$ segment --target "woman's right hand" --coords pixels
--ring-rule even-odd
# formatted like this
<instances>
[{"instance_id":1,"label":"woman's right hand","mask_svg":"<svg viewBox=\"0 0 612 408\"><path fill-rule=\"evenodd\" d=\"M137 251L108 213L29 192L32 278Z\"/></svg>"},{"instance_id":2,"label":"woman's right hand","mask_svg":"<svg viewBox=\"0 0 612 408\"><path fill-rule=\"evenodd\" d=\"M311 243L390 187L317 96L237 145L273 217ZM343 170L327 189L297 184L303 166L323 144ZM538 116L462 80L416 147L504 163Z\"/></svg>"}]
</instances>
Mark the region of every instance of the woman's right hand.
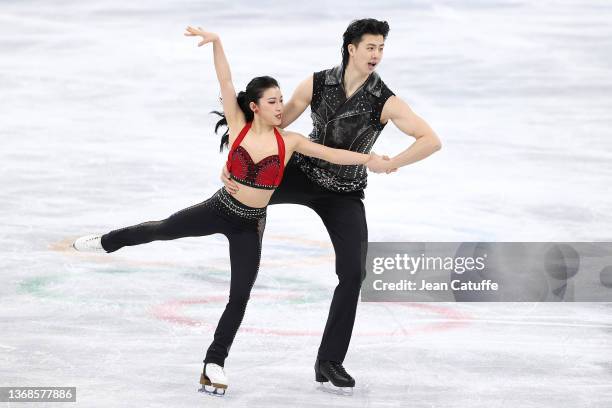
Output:
<instances>
[{"instance_id":1,"label":"woman's right hand","mask_svg":"<svg viewBox=\"0 0 612 408\"><path fill-rule=\"evenodd\" d=\"M198 36L202 37L202 41L198 42L198 47L210 42L213 42L219 39L219 35L215 33L205 31L200 27L195 28L187 25L186 30L187 32L184 33L185 36Z\"/></svg>"},{"instance_id":2,"label":"woman's right hand","mask_svg":"<svg viewBox=\"0 0 612 408\"><path fill-rule=\"evenodd\" d=\"M237 183L230 179L230 174L228 170L227 171L227 167L224 163L220 178L223 183L224 184L226 189L230 194L234 194L238 191L238 187Z\"/></svg>"}]
</instances>

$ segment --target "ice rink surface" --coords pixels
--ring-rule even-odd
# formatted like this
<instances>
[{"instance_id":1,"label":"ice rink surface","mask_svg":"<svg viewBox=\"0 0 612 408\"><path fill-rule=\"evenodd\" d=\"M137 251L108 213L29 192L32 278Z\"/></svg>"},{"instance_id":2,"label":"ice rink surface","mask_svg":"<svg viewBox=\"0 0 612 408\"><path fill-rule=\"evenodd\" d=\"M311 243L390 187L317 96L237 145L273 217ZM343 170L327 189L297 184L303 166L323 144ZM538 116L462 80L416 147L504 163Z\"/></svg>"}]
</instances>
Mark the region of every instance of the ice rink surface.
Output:
<instances>
[{"instance_id":1,"label":"ice rink surface","mask_svg":"<svg viewBox=\"0 0 612 408\"><path fill-rule=\"evenodd\" d=\"M341 34L353 18L372 17L388 20L391 27L379 73L390 88L431 124L442 140L443 149L428 159L389 175L370 175L365 201L371 241L611 241L612 109L612 5L603 1L404 1L360 3L312 1L289 5L281 2L115 1L1 1L0 9L0 386L77 386L77 404L34 404L30 406L135 407L503 407L608 408L612 406L612 310L611 303L360 303L353 338L345 364L358 383L352 396L335 395L317 388L312 368L335 282L333 251L322 223L309 209L288 205L270 207L259 276L243 323L226 364L231 386L223 400L197 393L201 362L228 294L229 263L227 241L222 235L148 244L107 255L84 255L69 249L74 237L164 217L209 197L221 185L218 177L225 155L219 153L210 110L220 108L211 50L182 35L186 25L198 25L221 34L239 90L254 76L267 74L278 78L287 99L303 77L339 63ZM389 124L373 150L394 156L414 141ZM310 133L310 118L306 112L290 129Z\"/></svg>"}]
</instances>

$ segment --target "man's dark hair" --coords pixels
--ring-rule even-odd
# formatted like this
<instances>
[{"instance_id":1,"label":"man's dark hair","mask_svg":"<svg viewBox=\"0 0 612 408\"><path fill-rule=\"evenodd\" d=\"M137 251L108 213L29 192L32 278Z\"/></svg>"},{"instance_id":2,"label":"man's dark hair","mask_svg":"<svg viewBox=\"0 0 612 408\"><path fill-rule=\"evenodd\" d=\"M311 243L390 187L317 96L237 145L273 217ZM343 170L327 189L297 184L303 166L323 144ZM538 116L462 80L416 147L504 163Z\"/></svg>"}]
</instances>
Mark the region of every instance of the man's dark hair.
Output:
<instances>
[{"instance_id":1,"label":"man's dark hair","mask_svg":"<svg viewBox=\"0 0 612 408\"><path fill-rule=\"evenodd\" d=\"M389 31L389 26L387 22L369 18L367 19L361 19L352 21L347 28L343 35L342 56L342 63L345 70L349 59L348 45L351 44L357 46L361 40L363 34L382 35L385 40Z\"/></svg>"}]
</instances>

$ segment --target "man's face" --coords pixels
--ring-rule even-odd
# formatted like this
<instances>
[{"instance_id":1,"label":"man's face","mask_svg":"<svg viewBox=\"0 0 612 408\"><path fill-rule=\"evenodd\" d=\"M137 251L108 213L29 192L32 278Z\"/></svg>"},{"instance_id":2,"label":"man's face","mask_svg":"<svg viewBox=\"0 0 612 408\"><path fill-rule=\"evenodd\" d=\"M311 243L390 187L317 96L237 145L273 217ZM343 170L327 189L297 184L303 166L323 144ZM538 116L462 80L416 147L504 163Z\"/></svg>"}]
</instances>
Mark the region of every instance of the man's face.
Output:
<instances>
[{"instance_id":1,"label":"man's face","mask_svg":"<svg viewBox=\"0 0 612 408\"><path fill-rule=\"evenodd\" d=\"M361 36L361 41L355 46L349 43L348 47L349 53L353 60L354 67L360 72L365 74L369 74L373 72L381 61L383 56L384 40L383 35L365 34Z\"/></svg>"}]
</instances>

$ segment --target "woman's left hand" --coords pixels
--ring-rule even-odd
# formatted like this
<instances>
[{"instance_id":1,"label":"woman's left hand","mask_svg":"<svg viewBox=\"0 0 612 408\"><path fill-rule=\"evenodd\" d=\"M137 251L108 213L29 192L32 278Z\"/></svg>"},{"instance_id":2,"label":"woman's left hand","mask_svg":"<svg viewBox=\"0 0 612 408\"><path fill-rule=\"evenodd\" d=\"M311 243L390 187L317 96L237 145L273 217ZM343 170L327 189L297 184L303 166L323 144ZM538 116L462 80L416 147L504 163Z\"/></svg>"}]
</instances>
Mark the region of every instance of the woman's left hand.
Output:
<instances>
[{"instance_id":1,"label":"woman's left hand","mask_svg":"<svg viewBox=\"0 0 612 408\"><path fill-rule=\"evenodd\" d=\"M199 47L210 42L213 42L219 39L219 35L215 33L205 31L200 27L195 28L187 25L185 36L198 36L202 37L202 41L198 42L198 47Z\"/></svg>"}]
</instances>

